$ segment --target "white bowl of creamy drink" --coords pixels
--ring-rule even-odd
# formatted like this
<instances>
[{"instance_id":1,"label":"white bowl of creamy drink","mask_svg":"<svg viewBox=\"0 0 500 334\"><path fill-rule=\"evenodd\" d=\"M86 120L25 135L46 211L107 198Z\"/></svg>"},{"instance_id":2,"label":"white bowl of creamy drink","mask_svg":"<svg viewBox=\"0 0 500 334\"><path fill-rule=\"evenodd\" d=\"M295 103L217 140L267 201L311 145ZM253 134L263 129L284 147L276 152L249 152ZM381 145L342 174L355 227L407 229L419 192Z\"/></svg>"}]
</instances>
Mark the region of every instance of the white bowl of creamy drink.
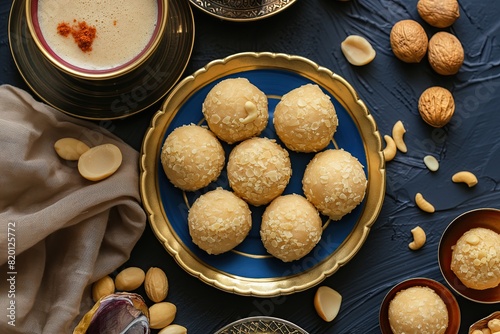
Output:
<instances>
[{"instance_id":1,"label":"white bowl of creamy drink","mask_svg":"<svg viewBox=\"0 0 500 334\"><path fill-rule=\"evenodd\" d=\"M46 58L60 70L75 77L92 80L103 80L119 77L135 69L147 60L156 49L162 38L165 29L167 17L168 0L26 0L26 7L27 23L31 34L36 44Z\"/></svg>"}]
</instances>

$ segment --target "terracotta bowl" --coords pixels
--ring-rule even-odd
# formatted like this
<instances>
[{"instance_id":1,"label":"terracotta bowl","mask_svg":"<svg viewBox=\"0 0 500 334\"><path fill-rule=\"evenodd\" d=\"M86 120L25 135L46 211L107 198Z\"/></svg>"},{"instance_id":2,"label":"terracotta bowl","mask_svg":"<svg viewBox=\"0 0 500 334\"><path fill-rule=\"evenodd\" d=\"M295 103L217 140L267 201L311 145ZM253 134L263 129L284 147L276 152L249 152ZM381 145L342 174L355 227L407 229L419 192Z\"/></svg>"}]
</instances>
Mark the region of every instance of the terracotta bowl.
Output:
<instances>
[{"instance_id":1,"label":"terracotta bowl","mask_svg":"<svg viewBox=\"0 0 500 334\"><path fill-rule=\"evenodd\" d=\"M122 76L132 71L140 66L154 53L163 37L167 20L168 0L149 0L156 1L157 9L157 17L151 16L150 32L152 30L151 38L138 44L146 46L140 50L130 51L130 58L111 61L105 65L93 65L96 58L100 61L100 55L110 52L117 48L110 47L107 43L100 42L101 46L99 53L95 48L89 50L79 45L73 39L72 32L84 32L90 30L81 30L80 23L85 24L91 28L95 28L96 39L101 36L99 32L108 29L109 33L117 37L120 45L133 45L133 41L128 40L133 24L124 17L111 17L101 20L94 20L91 7L79 17L65 18L58 18L59 14L66 16L72 15L61 12L60 7L56 0L52 1L44 0L26 0L25 7L27 26L36 45L45 58L58 69L74 77L89 80L102 80L111 79ZM61 44L65 43L78 45L82 54L76 57L80 60L75 61L75 57L62 56L54 50L51 40ZM42 28L43 17L50 17L50 27ZM69 32L64 36L63 29L59 30L59 23ZM49 36L49 31L56 35L59 40ZM93 18L85 21L81 17L91 17ZM72 45L75 51L76 46Z\"/></svg>"},{"instance_id":2,"label":"terracotta bowl","mask_svg":"<svg viewBox=\"0 0 500 334\"><path fill-rule=\"evenodd\" d=\"M449 323L445 333L443 334L456 334L459 332L461 315L459 306L453 294L442 284L434 280L426 278L413 278L401 282L393 287L386 295L381 305L379 315L379 323L382 334L393 334L390 326L388 313L389 305L391 301L399 291L407 289L416 286L425 286L433 289L444 302L447 308L448 312Z\"/></svg>"},{"instance_id":3,"label":"terracotta bowl","mask_svg":"<svg viewBox=\"0 0 500 334\"><path fill-rule=\"evenodd\" d=\"M439 244L438 253L438 261L441 272L448 285L458 294L465 298L475 302L487 304L500 303L500 286L484 290L477 290L466 287L458 278L450 268L452 255L452 247L463 234L472 228L481 227L490 229L500 234L500 210L491 208L482 208L469 211L462 214L455 218L444 231Z\"/></svg>"}]
</instances>

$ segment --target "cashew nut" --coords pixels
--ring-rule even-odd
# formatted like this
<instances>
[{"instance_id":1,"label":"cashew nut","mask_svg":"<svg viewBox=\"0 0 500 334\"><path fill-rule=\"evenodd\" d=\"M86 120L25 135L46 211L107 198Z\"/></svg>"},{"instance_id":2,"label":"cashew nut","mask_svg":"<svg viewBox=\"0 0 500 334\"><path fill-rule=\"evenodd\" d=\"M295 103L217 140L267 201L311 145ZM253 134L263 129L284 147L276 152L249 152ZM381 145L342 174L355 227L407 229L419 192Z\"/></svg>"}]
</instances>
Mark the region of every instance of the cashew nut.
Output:
<instances>
[{"instance_id":1,"label":"cashew nut","mask_svg":"<svg viewBox=\"0 0 500 334\"><path fill-rule=\"evenodd\" d=\"M399 151L406 153L407 151L407 147L403 139L403 137L406 131L402 122L399 119L394 125L392 131L392 137Z\"/></svg>"},{"instance_id":2,"label":"cashew nut","mask_svg":"<svg viewBox=\"0 0 500 334\"><path fill-rule=\"evenodd\" d=\"M256 105L250 101L247 101L244 106L245 111L247 112L247 116L244 118L240 118L239 121L244 124L247 124L253 121L258 117L258 113Z\"/></svg>"},{"instance_id":3,"label":"cashew nut","mask_svg":"<svg viewBox=\"0 0 500 334\"><path fill-rule=\"evenodd\" d=\"M411 232L413 236L413 241L408 245L411 250L417 250L419 249L425 244L426 240L426 235L424 230L419 226L417 226L411 230Z\"/></svg>"},{"instance_id":4,"label":"cashew nut","mask_svg":"<svg viewBox=\"0 0 500 334\"><path fill-rule=\"evenodd\" d=\"M397 150L396 145L392 137L388 135L385 135L384 137L386 144L386 146L383 151L386 163L387 161L391 161L395 157Z\"/></svg>"},{"instance_id":5,"label":"cashew nut","mask_svg":"<svg viewBox=\"0 0 500 334\"><path fill-rule=\"evenodd\" d=\"M463 171L455 173L452 177L452 181L456 183L460 183L461 182L465 183L469 186L467 187L472 187L476 185L478 181L475 175L472 173L468 171Z\"/></svg>"},{"instance_id":6,"label":"cashew nut","mask_svg":"<svg viewBox=\"0 0 500 334\"><path fill-rule=\"evenodd\" d=\"M418 207L422 210L426 212L431 213L435 212L435 209L433 205L426 200L424 198L422 194L421 193L417 193L415 196L415 202Z\"/></svg>"}]
</instances>

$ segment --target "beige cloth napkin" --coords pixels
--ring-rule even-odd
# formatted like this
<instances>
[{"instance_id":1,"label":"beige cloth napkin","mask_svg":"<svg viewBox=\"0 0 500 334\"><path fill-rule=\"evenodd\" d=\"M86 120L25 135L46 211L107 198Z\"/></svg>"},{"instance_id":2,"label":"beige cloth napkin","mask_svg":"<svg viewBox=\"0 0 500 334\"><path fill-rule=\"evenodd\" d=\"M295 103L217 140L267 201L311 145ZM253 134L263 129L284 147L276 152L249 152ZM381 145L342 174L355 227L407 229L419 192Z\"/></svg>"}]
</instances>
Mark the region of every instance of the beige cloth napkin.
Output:
<instances>
[{"instance_id":1,"label":"beige cloth napkin","mask_svg":"<svg viewBox=\"0 0 500 334\"><path fill-rule=\"evenodd\" d=\"M0 274L0 333L71 333L82 316L93 304L90 295L90 283L113 271L127 260L133 247L145 228L146 217L140 203L138 179L138 153L112 134L92 123L68 116L44 104L35 101L27 92L4 84L0 89ZM57 156L53 147L55 141L64 137L73 137L86 142L90 147L105 143L113 143L121 149L123 156L123 163L116 173L104 180L98 182L86 181L78 172L75 162L67 162Z\"/></svg>"}]
</instances>

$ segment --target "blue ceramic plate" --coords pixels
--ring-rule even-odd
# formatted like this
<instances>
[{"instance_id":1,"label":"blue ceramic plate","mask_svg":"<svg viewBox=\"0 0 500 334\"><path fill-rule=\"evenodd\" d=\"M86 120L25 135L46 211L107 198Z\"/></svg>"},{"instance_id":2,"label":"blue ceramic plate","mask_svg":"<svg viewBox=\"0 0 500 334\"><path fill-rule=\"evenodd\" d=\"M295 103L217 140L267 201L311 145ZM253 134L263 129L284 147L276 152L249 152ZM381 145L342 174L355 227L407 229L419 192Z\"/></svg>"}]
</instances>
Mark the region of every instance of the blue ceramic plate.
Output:
<instances>
[{"instance_id":1,"label":"blue ceramic plate","mask_svg":"<svg viewBox=\"0 0 500 334\"><path fill-rule=\"evenodd\" d=\"M381 207L385 186L384 164L380 146L380 138L373 120L354 94L349 94L347 99L337 94L333 85L324 84L318 74L324 74L315 66L312 77L303 72L314 64L303 58L283 55L250 53L236 55L225 60L213 62L179 84L156 115L144 141L141 164L142 168L141 188L145 206L150 215L150 221L158 238L184 269L206 282L224 290L237 293L269 296L302 290L318 283L353 256L362 244ZM275 139L280 143L275 133L272 123L273 112L282 95L293 89L309 83L318 84L334 103L340 124L329 148L341 148L349 152L359 160L364 167L369 183L365 200L354 210L339 221L331 222L324 216L324 233L318 245L304 258L287 264L268 254L262 244L259 233L261 216L266 206L252 207L253 227L247 238L232 251L218 255L210 255L196 246L192 241L188 231L187 218L189 207L200 195L217 187L230 189L225 168L219 178L207 187L195 192L184 192L173 186L165 176L160 161L160 150L167 136L177 127L188 124L204 124L201 106L209 90L223 79L245 77L268 96L270 121L261 136ZM306 166L314 155L289 151L293 170L292 177L284 193L302 194L302 177ZM330 81L347 84L323 68ZM227 157L234 145L223 144ZM352 109L360 109L361 115L353 117Z\"/></svg>"}]
</instances>

